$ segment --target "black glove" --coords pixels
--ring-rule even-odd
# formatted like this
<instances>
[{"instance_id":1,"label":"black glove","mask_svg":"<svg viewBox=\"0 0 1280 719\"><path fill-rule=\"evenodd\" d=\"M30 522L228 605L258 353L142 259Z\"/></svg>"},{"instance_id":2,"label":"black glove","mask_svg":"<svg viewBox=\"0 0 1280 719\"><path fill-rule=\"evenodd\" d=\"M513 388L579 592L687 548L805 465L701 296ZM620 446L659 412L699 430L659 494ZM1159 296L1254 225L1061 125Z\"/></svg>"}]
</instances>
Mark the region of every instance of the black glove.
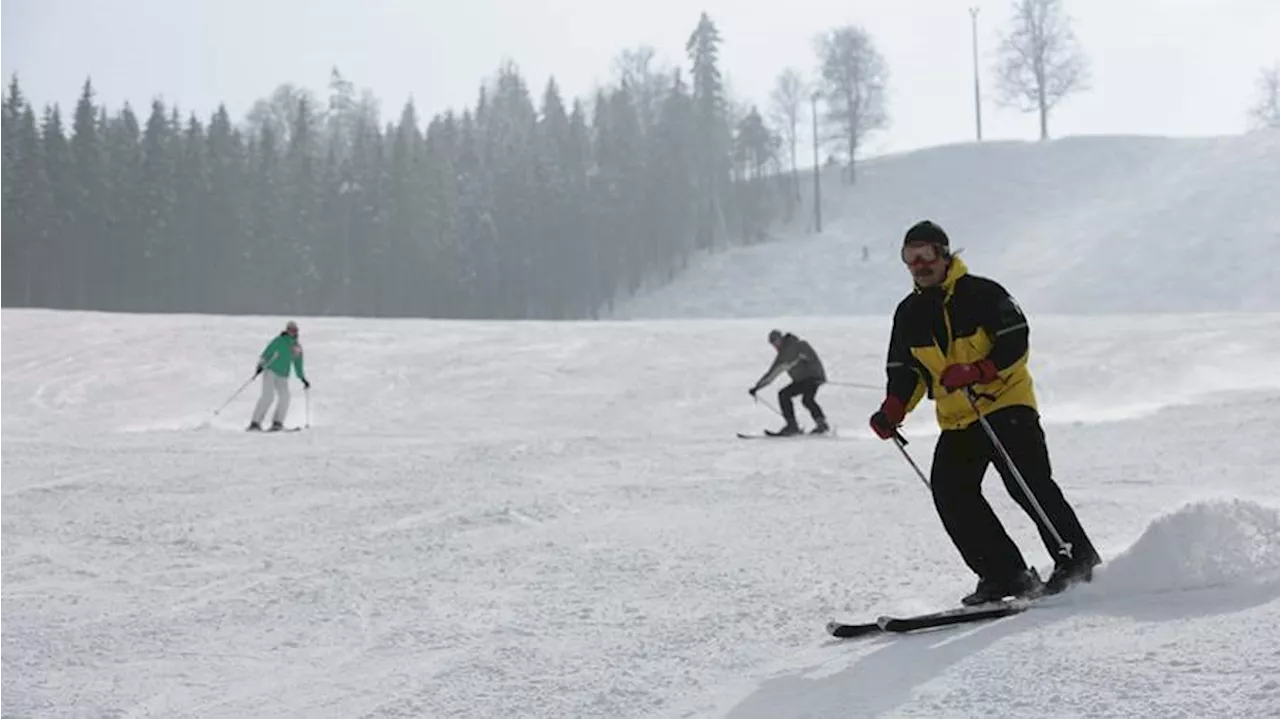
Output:
<instances>
[{"instance_id":1,"label":"black glove","mask_svg":"<svg viewBox=\"0 0 1280 719\"><path fill-rule=\"evenodd\" d=\"M310 389L311 383L305 378L301 378L301 380L303 384L305 389L309 390Z\"/></svg>"},{"instance_id":2,"label":"black glove","mask_svg":"<svg viewBox=\"0 0 1280 719\"><path fill-rule=\"evenodd\" d=\"M747 391L751 397L755 398L757 393L760 389L759 386L754 386Z\"/></svg>"},{"instance_id":3,"label":"black glove","mask_svg":"<svg viewBox=\"0 0 1280 719\"><path fill-rule=\"evenodd\" d=\"M257 365L254 374L255 377L262 373L264 369L262 365Z\"/></svg>"}]
</instances>

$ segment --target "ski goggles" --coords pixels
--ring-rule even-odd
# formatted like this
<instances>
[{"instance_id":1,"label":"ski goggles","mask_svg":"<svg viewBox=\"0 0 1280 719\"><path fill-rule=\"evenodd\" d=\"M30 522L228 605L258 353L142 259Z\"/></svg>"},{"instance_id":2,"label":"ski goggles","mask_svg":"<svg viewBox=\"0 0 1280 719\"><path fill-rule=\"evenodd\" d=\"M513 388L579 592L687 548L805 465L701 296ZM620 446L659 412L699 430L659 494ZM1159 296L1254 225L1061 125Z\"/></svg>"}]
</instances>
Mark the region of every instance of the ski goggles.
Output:
<instances>
[{"instance_id":1,"label":"ski goggles","mask_svg":"<svg viewBox=\"0 0 1280 719\"><path fill-rule=\"evenodd\" d=\"M931 263L937 260L942 254L940 246L935 244L914 244L904 246L901 251L901 257L903 262L908 265L923 264Z\"/></svg>"}]
</instances>

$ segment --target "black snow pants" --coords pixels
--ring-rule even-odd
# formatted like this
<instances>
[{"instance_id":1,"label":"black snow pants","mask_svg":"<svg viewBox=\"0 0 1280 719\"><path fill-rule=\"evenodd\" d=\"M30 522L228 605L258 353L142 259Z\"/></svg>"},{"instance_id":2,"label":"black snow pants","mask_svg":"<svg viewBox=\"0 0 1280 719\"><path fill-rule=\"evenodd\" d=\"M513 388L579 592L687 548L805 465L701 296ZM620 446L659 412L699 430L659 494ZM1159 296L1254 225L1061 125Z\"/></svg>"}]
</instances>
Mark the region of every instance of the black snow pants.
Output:
<instances>
[{"instance_id":1,"label":"black snow pants","mask_svg":"<svg viewBox=\"0 0 1280 719\"><path fill-rule=\"evenodd\" d=\"M822 382L814 377L801 380L794 381L779 391L778 396L781 411L788 426L796 426L795 410L793 404L793 397L801 396L803 405L810 413L815 422L820 424L825 422L825 416L822 409L817 403L815 397Z\"/></svg>"},{"instance_id":2,"label":"black snow pants","mask_svg":"<svg viewBox=\"0 0 1280 719\"><path fill-rule=\"evenodd\" d=\"M1057 543L980 424L976 422L963 429L943 431L936 445L931 472L932 491L935 505L946 530L965 562L981 579L1004 581L1024 571L1027 565L1019 549L1010 537L981 492L981 486L988 464L994 463L1010 495L1033 520L1048 551L1057 564L1087 561L1098 556L1096 551L1052 475L1048 451L1038 412L1031 407L1013 406L992 412L987 419L1049 519L1065 541L1072 546L1072 560L1062 556Z\"/></svg>"}]
</instances>

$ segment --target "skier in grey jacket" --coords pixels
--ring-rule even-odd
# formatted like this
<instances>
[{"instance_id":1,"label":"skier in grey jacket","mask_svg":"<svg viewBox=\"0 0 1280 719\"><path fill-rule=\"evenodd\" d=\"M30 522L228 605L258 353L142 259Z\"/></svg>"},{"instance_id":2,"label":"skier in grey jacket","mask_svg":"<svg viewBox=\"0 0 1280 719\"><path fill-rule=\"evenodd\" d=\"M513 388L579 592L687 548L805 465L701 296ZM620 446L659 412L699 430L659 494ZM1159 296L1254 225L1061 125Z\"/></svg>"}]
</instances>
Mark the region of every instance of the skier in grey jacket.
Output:
<instances>
[{"instance_id":1,"label":"skier in grey jacket","mask_svg":"<svg viewBox=\"0 0 1280 719\"><path fill-rule=\"evenodd\" d=\"M822 434L829 430L822 408L817 404L815 397L820 385L826 382L825 370L816 352L810 344L791 333L784 333L776 329L769 331L768 340L778 353L771 366L748 392L754 398L759 390L771 383L785 370L793 381L779 392L778 397L781 410L786 423L779 431L766 431L768 435L781 436L800 434L801 430L796 422L793 398L798 395L802 397L802 403L810 413L815 423L814 434Z\"/></svg>"}]
</instances>

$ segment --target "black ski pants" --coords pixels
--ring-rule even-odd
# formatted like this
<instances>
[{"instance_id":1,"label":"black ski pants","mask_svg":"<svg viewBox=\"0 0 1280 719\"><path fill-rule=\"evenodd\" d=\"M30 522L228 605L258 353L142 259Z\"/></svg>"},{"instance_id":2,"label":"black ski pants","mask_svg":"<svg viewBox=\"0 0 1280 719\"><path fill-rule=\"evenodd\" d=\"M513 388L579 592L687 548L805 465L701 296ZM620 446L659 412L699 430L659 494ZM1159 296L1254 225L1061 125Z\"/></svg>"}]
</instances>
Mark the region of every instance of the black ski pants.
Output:
<instances>
[{"instance_id":1,"label":"black ski pants","mask_svg":"<svg viewBox=\"0 0 1280 719\"><path fill-rule=\"evenodd\" d=\"M988 465L994 463L1010 495L1034 521L1046 548L1057 564L1093 561L1098 555L1071 506L1052 477L1048 450L1037 411L1030 407L1014 406L992 412L987 419L1045 513L1064 540L1072 546L1072 560L1062 556L1050 529L1046 526L978 421L963 429L943 431L936 445L931 472L932 495L943 525L968 566L982 579L1006 581L1026 569L1025 559L982 494L981 485Z\"/></svg>"},{"instance_id":2,"label":"black ski pants","mask_svg":"<svg viewBox=\"0 0 1280 719\"><path fill-rule=\"evenodd\" d=\"M815 378L808 378L792 382L780 390L778 396L781 411L788 426L796 426L795 410L793 404L793 397L801 396L803 404L815 421L820 423L825 421L825 416L822 409L817 403L815 397L822 382Z\"/></svg>"}]
</instances>

